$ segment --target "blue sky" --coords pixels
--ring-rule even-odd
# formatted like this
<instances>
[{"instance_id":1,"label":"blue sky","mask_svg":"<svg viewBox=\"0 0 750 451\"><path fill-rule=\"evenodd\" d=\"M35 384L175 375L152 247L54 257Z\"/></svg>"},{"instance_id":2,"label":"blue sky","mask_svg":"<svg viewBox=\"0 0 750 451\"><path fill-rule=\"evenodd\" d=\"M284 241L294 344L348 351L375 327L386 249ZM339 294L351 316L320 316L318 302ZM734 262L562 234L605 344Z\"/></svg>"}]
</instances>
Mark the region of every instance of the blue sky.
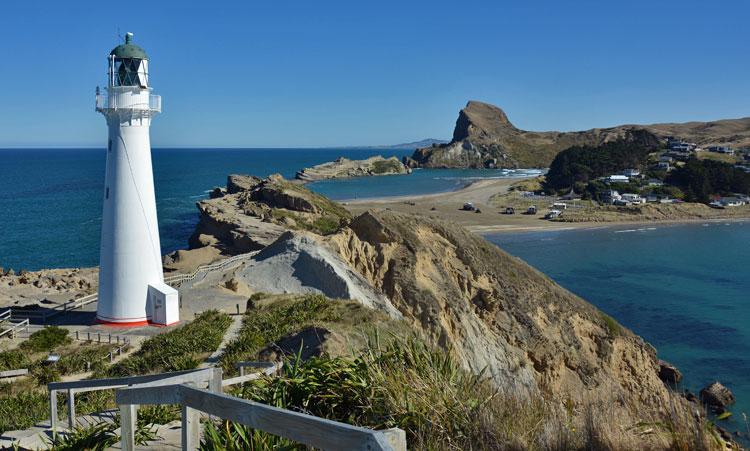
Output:
<instances>
[{"instance_id":1,"label":"blue sky","mask_svg":"<svg viewBox=\"0 0 750 451\"><path fill-rule=\"evenodd\" d=\"M750 116L749 2L738 0L711 1L507 1L354 2L350 1L198 2L72 2L30 1L5 3L0 18L0 39L4 53L0 81L3 90L0 123L0 146L98 146L106 140L105 120L93 112L94 88L105 83L107 53L118 43L117 32L132 31L151 58L151 83L163 98L164 112L152 125L153 146L300 147L390 144L431 137L450 138L458 110L471 98L500 105L518 127L533 130L572 130L621 124L715 119Z\"/></svg>"}]
</instances>

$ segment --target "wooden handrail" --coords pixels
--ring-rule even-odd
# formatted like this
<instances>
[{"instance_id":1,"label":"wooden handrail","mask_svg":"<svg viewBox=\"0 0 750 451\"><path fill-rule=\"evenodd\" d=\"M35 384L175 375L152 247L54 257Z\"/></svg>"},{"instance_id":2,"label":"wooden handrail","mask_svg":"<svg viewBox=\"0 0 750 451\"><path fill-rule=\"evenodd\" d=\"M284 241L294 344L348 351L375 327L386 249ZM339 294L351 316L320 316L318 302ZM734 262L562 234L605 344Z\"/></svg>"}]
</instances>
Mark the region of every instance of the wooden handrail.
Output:
<instances>
[{"instance_id":1,"label":"wooden handrail","mask_svg":"<svg viewBox=\"0 0 750 451\"><path fill-rule=\"evenodd\" d=\"M116 391L116 401L121 410L122 439L121 450L134 450L134 436L137 414L135 406L140 405L167 404L180 404L182 408L182 449L198 449L200 430L199 413L202 412L235 422L307 445L326 450L369 450L406 451L405 433L401 430L378 431L288 410L184 385L169 386L123 389Z\"/></svg>"},{"instance_id":2,"label":"wooden handrail","mask_svg":"<svg viewBox=\"0 0 750 451\"><path fill-rule=\"evenodd\" d=\"M53 382L48 384L50 408L50 424L53 434L56 433L57 421L57 391L66 391L68 399L68 424L71 429L75 426L76 415L75 410L75 394L92 391L115 389L132 386L153 387L185 383L200 384L208 382L212 389L221 390L221 369L213 368L197 369L151 375L76 381L64 382Z\"/></svg>"}]
</instances>

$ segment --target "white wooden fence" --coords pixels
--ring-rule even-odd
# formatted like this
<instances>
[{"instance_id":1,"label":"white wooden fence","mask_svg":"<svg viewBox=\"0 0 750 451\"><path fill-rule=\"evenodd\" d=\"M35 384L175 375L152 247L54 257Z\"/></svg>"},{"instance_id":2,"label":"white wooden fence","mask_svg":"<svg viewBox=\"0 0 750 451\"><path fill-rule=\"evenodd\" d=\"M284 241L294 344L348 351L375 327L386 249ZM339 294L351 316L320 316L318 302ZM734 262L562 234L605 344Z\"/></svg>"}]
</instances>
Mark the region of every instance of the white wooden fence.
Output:
<instances>
[{"instance_id":1,"label":"white wooden fence","mask_svg":"<svg viewBox=\"0 0 750 451\"><path fill-rule=\"evenodd\" d=\"M76 427L75 393L115 389L134 386L146 387L185 383L206 384L214 391L221 391L221 369L208 368L206 369L190 370L152 375L77 381L65 382L55 382L48 384L50 416L50 425L54 435L57 428L57 392L67 392L68 404L68 425L70 429Z\"/></svg>"},{"instance_id":2,"label":"white wooden fence","mask_svg":"<svg viewBox=\"0 0 750 451\"><path fill-rule=\"evenodd\" d=\"M405 431L398 429L392 429L385 431L378 431L262 404L182 384L156 387L140 387L117 390L116 401L121 411L121 450L130 451L134 449L134 438L137 420L137 405L180 404L182 408L182 450L197 450L200 443L200 412L228 420L300 443L324 450L340 451L359 450L406 451Z\"/></svg>"}]
</instances>

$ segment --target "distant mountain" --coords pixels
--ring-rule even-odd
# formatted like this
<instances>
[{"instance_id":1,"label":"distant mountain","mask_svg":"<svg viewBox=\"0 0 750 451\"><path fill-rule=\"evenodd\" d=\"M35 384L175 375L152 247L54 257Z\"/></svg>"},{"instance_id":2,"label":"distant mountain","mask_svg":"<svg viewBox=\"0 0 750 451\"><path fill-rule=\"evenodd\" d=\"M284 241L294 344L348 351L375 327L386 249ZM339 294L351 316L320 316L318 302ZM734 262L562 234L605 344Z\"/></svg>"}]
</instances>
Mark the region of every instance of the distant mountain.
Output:
<instances>
[{"instance_id":1,"label":"distant mountain","mask_svg":"<svg viewBox=\"0 0 750 451\"><path fill-rule=\"evenodd\" d=\"M418 141L413 142L396 144L392 145L366 146L371 148L386 149L415 149L425 147L429 147L435 144L445 144L450 141L437 139L429 138Z\"/></svg>"},{"instance_id":2,"label":"distant mountain","mask_svg":"<svg viewBox=\"0 0 750 451\"><path fill-rule=\"evenodd\" d=\"M750 146L750 118L724 120L712 122L692 122L680 124L628 125L571 132L559 132L555 131L539 132L520 130L512 124L503 110L493 105L477 101L469 101L459 114L451 143L419 147L410 158L405 158L405 163L411 167L455 168L494 167L512 168L517 167L547 167L560 151L576 145L590 145L597 146L613 140L642 141L644 145L652 146L657 140L672 136L704 146L715 144L738 146Z\"/></svg>"}]
</instances>

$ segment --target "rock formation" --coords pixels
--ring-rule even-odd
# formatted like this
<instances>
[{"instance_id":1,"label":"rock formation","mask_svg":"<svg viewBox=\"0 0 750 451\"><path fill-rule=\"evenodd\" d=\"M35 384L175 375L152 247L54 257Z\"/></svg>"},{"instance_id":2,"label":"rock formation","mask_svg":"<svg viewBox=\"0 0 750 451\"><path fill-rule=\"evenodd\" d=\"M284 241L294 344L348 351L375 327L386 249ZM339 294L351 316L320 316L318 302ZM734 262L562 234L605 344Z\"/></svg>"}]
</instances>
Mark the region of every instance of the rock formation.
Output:
<instances>
[{"instance_id":1,"label":"rock formation","mask_svg":"<svg viewBox=\"0 0 750 451\"><path fill-rule=\"evenodd\" d=\"M318 180L338 178L345 178L365 176L373 176L403 174L411 173L411 169L407 167L396 157L385 158L379 155L362 160L352 160L342 157L334 161L321 164L308 168L303 169L296 174L297 179L307 182Z\"/></svg>"},{"instance_id":2,"label":"rock formation","mask_svg":"<svg viewBox=\"0 0 750 451\"><path fill-rule=\"evenodd\" d=\"M504 111L497 107L483 102L470 101L459 114L451 143L417 149L411 157L403 160L410 167L450 168L459 167L477 168L486 167L517 168L522 167L548 167L556 154L565 149L577 145L597 145L619 139L632 140L652 146L661 138L673 136L702 145L716 144L742 146L750 145L750 118L709 122L693 122L682 124L628 125L574 132L535 132L518 129L509 120Z\"/></svg>"},{"instance_id":3,"label":"rock formation","mask_svg":"<svg viewBox=\"0 0 750 451\"><path fill-rule=\"evenodd\" d=\"M71 269L48 269L37 271L21 271L17 273L12 270L0 272L0 307L16 307L35 304L40 301L46 299L48 303L53 303L63 302L95 292L98 285L98 268L73 268Z\"/></svg>"},{"instance_id":4,"label":"rock formation","mask_svg":"<svg viewBox=\"0 0 750 451\"><path fill-rule=\"evenodd\" d=\"M625 399L617 402L620 407L660 406L669 395L665 386L658 376L659 367L654 348L583 300L565 290L534 269L481 238L455 225L425 218L385 211L372 211L355 218L345 230L326 239L339 255L384 294L414 328L420 331L434 344L453 354L468 369L477 373L483 371L501 387L523 393L544 393L559 399L584 403L591 399L604 400Z\"/></svg>"},{"instance_id":5,"label":"rock formation","mask_svg":"<svg viewBox=\"0 0 750 451\"><path fill-rule=\"evenodd\" d=\"M306 230L320 234L333 233L350 220L350 213L338 204L297 184L288 181L279 175L273 175L265 179L243 175L229 175L226 190L214 190L212 198L197 203L201 218L189 242L190 250L178 251L165 257L165 269L182 270L212 261L222 256L248 252L261 249L276 241L286 230Z\"/></svg>"},{"instance_id":6,"label":"rock formation","mask_svg":"<svg viewBox=\"0 0 750 451\"><path fill-rule=\"evenodd\" d=\"M733 394L729 389L719 382L717 381L703 388L699 393L701 401L709 406L718 412L723 412L725 408L735 402L735 398Z\"/></svg>"},{"instance_id":7,"label":"rock formation","mask_svg":"<svg viewBox=\"0 0 750 451\"><path fill-rule=\"evenodd\" d=\"M381 292L373 288L365 278L354 270L335 253L322 244L319 236L308 232L288 231L246 263L225 277L231 277L224 285L248 286L252 291L277 294L298 293L319 293L331 298L346 299L353 299L366 306L386 313L394 319L402 316Z\"/></svg>"}]
</instances>

